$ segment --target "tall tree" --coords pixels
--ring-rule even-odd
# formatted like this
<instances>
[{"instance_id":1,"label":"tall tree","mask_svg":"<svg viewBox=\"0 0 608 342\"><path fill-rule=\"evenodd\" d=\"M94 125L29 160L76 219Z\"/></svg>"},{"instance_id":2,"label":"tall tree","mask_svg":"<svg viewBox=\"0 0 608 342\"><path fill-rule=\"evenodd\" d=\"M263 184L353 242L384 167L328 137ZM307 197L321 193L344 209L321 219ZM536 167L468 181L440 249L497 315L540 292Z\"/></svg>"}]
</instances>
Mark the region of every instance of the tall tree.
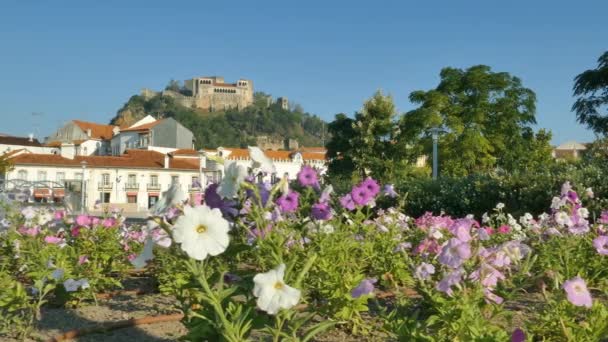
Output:
<instances>
[{"instance_id":1,"label":"tall tree","mask_svg":"<svg viewBox=\"0 0 608 342\"><path fill-rule=\"evenodd\" d=\"M573 89L574 95L578 97L572 108L576 113L578 123L584 124L598 134L607 135L608 131L608 50L598 58L598 68L587 70L576 76Z\"/></svg>"},{"instance_id":2,"label":"tall tree","mask_svg":"<svg viewBox=\"0 0 608 342\"><path fill-rule=\"evenodd\" d=\"M530 135L530 125L535 123L535 105L536 97L533 91L523 86L520 79L505 72L493 72L489 66L479 65L464 70L450 67L442 69L440 75L441 79L437 88L427 91L415 91L410 94L410 101L420 106L402 117L400 126L403 141L414 141L418 136L429 155L431 146L429 128L440 127L446 131L441 135L439 152L441 173L450 175L459 176L480 172L487 172L497 168L512 169L517 163L518 157L512 147L518 145L528 146L535 137Z\"/></svg>"},{"instance_id":3,"label":"tall tree","mask_svg":"<svg viewBox=\"0 0 608 342\"><path fill-rule=\"evenodd\" d=\"M355 114L354 120L343 114L338 114L333 122L329 124L329 131L331 138L327 145L329 161L328 172L330 177L337 176L344 178L351 176L359 179L369 175L383 182L392 182L407 169L411 162L411 157L408 153L409 149L401 148L400 142L396 139L399 133L396 121L398 113L391 96L387 96L378 91L364 103L362 110Z\"/></svg>"}]
</instances>

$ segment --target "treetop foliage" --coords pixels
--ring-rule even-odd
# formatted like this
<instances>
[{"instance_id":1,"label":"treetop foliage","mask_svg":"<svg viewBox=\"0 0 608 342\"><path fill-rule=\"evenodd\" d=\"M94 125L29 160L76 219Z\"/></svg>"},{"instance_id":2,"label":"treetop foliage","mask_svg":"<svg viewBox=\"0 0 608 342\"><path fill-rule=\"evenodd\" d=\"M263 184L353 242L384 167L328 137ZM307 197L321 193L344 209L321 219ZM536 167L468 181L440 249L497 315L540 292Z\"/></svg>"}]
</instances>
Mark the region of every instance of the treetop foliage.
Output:
<instances>
[{"instance_id":1,"label":"treetop foliage","mask_svg":"<svg viewBox=\"0 0 608 342\"><path fill-rule=\"evenodd\" d=\"M608 50L598 58L598 68L587 70L575 77L573 91L577 99L572 108L576 113L578 123L584 124L598 134L607 135L608 131Z\"/></svg>"}]
</instances>

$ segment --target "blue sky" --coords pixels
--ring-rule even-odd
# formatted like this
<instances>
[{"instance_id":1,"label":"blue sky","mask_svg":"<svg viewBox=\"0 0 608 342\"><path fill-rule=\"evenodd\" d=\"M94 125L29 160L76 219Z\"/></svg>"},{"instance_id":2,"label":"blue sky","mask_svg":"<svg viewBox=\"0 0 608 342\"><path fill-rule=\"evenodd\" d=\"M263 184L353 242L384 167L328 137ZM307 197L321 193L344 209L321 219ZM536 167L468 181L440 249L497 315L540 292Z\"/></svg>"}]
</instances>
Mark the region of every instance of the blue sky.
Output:
<instances>
[{"instance_id":1,"label":"blue sky","mask_svg":"<svg viewBox=\"0 0 608 342\"><path fill-rule=\"evenodd\" d=\"M286 96L327 120L340 111L351 114L360 109L363 101L379 89L392 94L401 112L412 109L407 97L411 91L436 87L440 69L446 66L465 68L477 64L489 65L496 71L505 71L522 78L523 84L537 92L537 126L553 130L555 144L570 140L587 141L593 138L592 133L576 123L571 111L573 78L582 71L595 67L597 58L608 48L607 1L361 1L171 1L15 1L0 3L0 132L23 136L33 131L44 137L72 118L106 123L130 97L144 87L161 89L171 78L181 80L204 75L223 75L229 83L240 77L253 79L256 89L278 96Z\"/></svg>"}]
</instances>

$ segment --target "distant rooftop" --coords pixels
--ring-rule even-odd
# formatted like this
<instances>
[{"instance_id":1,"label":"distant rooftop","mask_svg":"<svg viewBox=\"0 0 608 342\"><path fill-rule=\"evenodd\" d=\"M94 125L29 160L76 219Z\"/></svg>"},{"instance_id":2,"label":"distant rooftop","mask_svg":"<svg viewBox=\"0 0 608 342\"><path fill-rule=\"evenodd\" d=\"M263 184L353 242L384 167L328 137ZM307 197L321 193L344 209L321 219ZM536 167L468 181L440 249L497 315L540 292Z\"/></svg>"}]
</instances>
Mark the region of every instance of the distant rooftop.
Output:
<instances>
[{"instance_id":1,"label":"distant rooftop","mask_svg":"<svg viewBox=\"0 0 608 342\"><path fill-rule=\"evenodd\" d=\"M10 145L31 146L37 146L39 147L43 145L38 141L38 140L34 138L30 141L30 138L26 137L3 136L0 136L0 144Z\"/></svg>"}]
</instances>

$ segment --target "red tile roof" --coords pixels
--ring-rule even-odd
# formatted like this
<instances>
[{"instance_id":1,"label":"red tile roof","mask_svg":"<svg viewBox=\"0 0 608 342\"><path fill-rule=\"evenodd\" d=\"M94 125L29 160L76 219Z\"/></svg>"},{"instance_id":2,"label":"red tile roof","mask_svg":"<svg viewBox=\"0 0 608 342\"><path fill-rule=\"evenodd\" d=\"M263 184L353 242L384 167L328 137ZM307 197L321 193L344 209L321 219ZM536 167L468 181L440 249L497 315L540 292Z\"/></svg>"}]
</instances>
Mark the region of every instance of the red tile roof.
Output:
<instances>
[{"instance_id":1,"label":"red tile roof","mask_svg":"<svg viewBox=\"0 0 608 342\"><path fill-rule=\"evenodd\" d=\"M42 146L40 142L36 139L32 139L32 141L27 137L2 136L0 136L0 144L12 145L31 146Z\"/></svg>"},{"instance_id":2,"label":"red tile roof","mask_svg":"<svg viewBox=\"0 0 608 342\"><path fill-rule=\"evenodd\" d=\"M78 126L86 134L89 129L91 130L91 138L97 139L108 140L112 138L113 134L113 130L115 126L110 125L106 125L89 122L82 121L78 120L72 120L72 122Z\"/></svg>"},{"instance_id":3,"label":"red tile roof","mask_svg":"<svg viewBox=\"0 0 608 342\"><path fill-rule=\"evenodd\" d=\"M178 156L198 156L198 151L193 149L179 149L170 153L171 155Z\"/></svg>"},{"instance_id":4,"label":"red tile roof","mask_svg":"<svg viewBox=\"0 0 608 342\"><path fill-rule=\"evenodd\" d=\"M124 132L127 131L146 131L162 122L165 119L161 119L150 123L144 124L138 126L122 129L120 130Z\"/></svg>"},{"instance_id":5,"label":"red tile roof","mask_svg":"<svg viewBox=\"0 0 608 342\"><path fill-rule=\"evenodd\" d=\"M10 159L14 165L40 165L63 166L81 166L82 161L87 161L87 167L98 168L110 168L114 167L125 168L133 168L164 169L164 154L155 151L141 150L128 150L123 156L77 156L73 159L64 158L59 155L47 154L35 154L29 153L18 155ZM187 159L179 159L171 158L169 164L170 169L198 170L199 160Z\"/></svg>"},{"instance_id":6,"label":"red tile roof","mask_svg":"<svg viewBox=\"0 0 608 342\"><path fill-rule=\"evenodd\" d=\"M263 152L267 157L273 160L285 160L292 159L294 154L298 151L279 151L267 150ZM235 159L249 159L249 153L247 149L240 149L224 148L224 150L232 152L225 158L230 160ZM303 160L325 160L325 154L323 153L301 152Z\"/></svg>"}]
</instances>

